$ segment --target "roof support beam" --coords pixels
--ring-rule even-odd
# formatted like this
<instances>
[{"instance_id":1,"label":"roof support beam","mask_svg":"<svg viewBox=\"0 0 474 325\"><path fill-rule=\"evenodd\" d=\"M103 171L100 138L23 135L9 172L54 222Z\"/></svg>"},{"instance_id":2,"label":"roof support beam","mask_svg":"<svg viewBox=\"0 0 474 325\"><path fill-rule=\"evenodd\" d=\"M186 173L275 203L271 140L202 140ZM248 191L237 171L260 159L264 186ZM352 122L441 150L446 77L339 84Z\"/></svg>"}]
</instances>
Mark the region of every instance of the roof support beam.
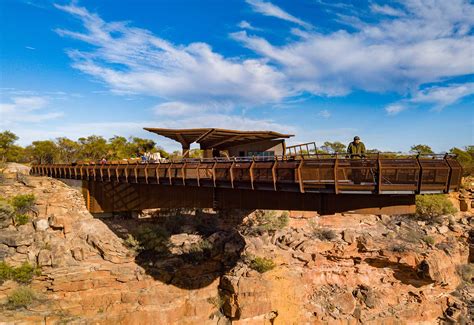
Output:
<instances>
[{"instance_id":1,"label":"roof support beam","mask_svg":"<svg viewBox=\"0 0 474 325\"><path fill-rule=\"evenodd\" d=\"M213 128L209 130L203 134L198 138L194 141L194 142L198 143L206 138L214 132L216 130Z\"/></svg>"}]
</instances>

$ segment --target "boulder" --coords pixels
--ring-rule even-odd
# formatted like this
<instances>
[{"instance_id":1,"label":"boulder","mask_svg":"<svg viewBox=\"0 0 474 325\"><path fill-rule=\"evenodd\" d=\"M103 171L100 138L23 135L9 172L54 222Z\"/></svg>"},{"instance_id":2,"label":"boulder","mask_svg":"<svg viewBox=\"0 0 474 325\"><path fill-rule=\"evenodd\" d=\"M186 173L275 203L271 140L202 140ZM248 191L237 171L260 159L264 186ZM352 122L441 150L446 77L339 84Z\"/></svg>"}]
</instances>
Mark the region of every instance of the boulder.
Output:
<instances>
[{"instance_id":1,"label":"boulder","mask_svg":"<svg viewBox=\"0 0 474 325\"><path fill-rule=\"evenodd\" d=\"M37 232L38 231L44 231L48 229L49 227L49 223L47 219L37 219L33 221L34 226Z\"/></svg>"},{"instance_id":2,"label":"boulder","mask_svg":"<svg viewBox=\"0 0 474 325\"><path fill-rule=\"evenodd\" d=\"M0 244L2 244L6 245L10 247L16 247L25 245L28 246L32 244L33 242L33 232L24 232L20 233L19 231L11 230L4 230L0 231Z\"/></svg>"},{"instance_id":3,"label":"boulder","mask_svg":"<svg viewBox=\"0 0 474 325\"><path fill-rule=\"evenodd\" d=\"M51 266L52 264L52 260L51 251L44 249L40 251L37 258L38 264L38 266L42 267L43 266Z\"/></svg>"}]
</instances>

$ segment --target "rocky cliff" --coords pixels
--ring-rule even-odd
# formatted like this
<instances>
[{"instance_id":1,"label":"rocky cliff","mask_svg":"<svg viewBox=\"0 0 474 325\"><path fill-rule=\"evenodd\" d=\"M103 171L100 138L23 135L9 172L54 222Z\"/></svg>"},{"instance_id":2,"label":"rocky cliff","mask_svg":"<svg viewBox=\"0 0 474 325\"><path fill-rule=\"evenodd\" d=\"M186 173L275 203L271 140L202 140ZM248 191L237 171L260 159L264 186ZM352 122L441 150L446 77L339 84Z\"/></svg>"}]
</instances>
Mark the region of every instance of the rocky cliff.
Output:
<instances>
[{"instance_id":1,"label":"rocky cliff","mask_svg":"<svg viewBox=\"0 0 474 325\"><path fill-rule=\"evenodd\" d=\"M147 324L398 324L468 323L473 317L472 259L473 255L473 215L469 212L433 219L402 216L346 215L318 216L312 213L273 213L266 211L144 211L137 219L126 216L92 216L86 209L80 193L57 180L43 177L30 177L12 172L12 177L2 180L0 195L6 203L19 194L34 194L34 206L27 212L28 218L18 223L6 207L0 216L0 260L4 268L16 270L26 265L36 268L31 281L23 281L0 274L0 323ZM12 295L25 286L33 293L27 303L15 305Z\"/></svg>"}]
</instances>

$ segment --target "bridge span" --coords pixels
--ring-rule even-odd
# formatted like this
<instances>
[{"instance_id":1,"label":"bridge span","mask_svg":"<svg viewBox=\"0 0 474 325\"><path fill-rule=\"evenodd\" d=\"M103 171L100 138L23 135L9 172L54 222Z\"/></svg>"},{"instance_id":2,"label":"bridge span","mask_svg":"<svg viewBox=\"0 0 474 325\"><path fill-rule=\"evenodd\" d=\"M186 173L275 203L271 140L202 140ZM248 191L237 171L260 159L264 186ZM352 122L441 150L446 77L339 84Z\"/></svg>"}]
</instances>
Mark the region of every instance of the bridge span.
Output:
<instances>
[{"instance_id":1,"label":"bridge span","mask_svg":"<svg viewBox=\"0 0 474 325\"><path fill-rule=\"evenodd\" d=\"M32 166L31 174L56 178L80 180L88 208L92 213L130 211L152 208L202 208L298 210L317 211L322 214L353 211L358 213L395 214L413 213L415 208L415 194L446 193L459 190L462 172L460 163L451 155L388 157L381 154L368 155L367 159L349 159L338 154L293 156L216 158L196 159L186 158L167 162L145 163L119 161L102 164L95 163L67 164L38 164Z\"/></svg>"}]
</instances>

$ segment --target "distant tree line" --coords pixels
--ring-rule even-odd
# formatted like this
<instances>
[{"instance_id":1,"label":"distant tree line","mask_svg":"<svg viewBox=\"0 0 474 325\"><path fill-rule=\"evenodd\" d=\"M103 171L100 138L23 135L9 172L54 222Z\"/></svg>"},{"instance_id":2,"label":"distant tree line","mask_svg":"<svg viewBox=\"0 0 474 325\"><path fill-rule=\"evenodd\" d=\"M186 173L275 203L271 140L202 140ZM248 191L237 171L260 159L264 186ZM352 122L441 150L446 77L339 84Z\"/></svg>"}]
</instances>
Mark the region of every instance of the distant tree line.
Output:
<instances>
[{"instance_id":1,"label":"distant tree line","mask_svg":"<svg viewBox=\"0 0 474 325\"><path fill-rule=\"evenodd\" d=\"M136 137L127 138L119 136L115 136L109 139L99 136L94 135L80 138L76 141L63 137L52 140L33 141L29 146L21 147L15 143L19 138L13 133L9 131L0 132L0 157L2 161L20 162L24 163L33 161L44 163L68 163L80 161L97 161L105 157L107 160L116 160L133 158L138 157L146 152L159 152L161 156L166 158L170 156L164 149L156 145L153 140Z\"/></svg>"},{"instance_id":2,"label":"distant tree line","mask_svg":"<svg viewBox=\"0 0 474 325\"><path fill-rule=\"evenodd\" d=\"M136 137L127 138L120 136L115 136L109 139L95 135L80 138L76 141L65 137L61 137L54 140L33 141L30 145L23 147L16 144L18 136L9 131L2 131L0 135L0 160L5 161L27 163L31 162L52 163L68 163L80 161L97 161L104 157L108 160L118 160L139 157L146 152L159 152L163 158L177 158L181 156L180 150L169 153L159 146L153 140ZM456 154L464 169L466 174L474 174L474 146L470 145L462 148L450 148L449 153ZM327 142L317 149L317 153L328 153L345 152L347 146L340 142ZM410 147L410 153L433 154L433 149L429 145L419 144ZM189 157L196 158L202 157L202 150L192 149ZM366 153L378 153L378 149L369 149ZM313 149L310 153L315 153ZM303 154L308 152L302 151Z\"/></svg>"}]
</instances>

